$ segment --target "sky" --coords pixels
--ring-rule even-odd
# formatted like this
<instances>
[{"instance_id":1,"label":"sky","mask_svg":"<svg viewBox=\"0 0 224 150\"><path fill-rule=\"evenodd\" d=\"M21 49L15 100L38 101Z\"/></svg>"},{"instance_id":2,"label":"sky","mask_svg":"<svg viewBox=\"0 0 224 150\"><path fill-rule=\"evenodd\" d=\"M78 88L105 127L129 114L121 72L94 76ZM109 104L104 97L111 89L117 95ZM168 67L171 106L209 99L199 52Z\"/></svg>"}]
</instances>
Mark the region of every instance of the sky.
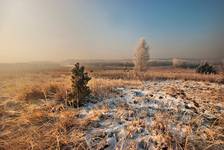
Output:
<instances>
[{"instance_id":1,"label":"sky","mask_svg":"<svg viewBox=\"0 0 224 150\"><path fill-rule=\"evenodd\" d=\"M16 62L39 61L60 61L68 59L128 59L132 58L134 49L137 45L139 38L144 37L150 47L150 54L151 58L177 58L224 59L224 0L126 0L0 0L0 62Z\"/></svg>"}]
</instances>

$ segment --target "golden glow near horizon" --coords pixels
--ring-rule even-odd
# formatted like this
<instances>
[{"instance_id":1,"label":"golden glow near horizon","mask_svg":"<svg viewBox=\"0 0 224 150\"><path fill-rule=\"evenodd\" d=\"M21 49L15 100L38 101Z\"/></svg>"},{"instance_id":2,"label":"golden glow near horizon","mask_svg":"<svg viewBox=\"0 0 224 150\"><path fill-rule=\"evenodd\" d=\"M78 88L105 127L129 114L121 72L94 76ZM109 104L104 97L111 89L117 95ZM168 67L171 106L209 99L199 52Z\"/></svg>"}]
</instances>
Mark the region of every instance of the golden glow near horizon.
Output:
<instances>
[{"instance_id":1,"label":"golden glow near horizon","mask_svg":"<svg viewBox=\"0 0 224 150\"><path fill-rule=\"evenodd\" d=\"M200 57L202 52L207 55L201 57L207 57L214 53L214 58L219 57L223 47L219 46L221 42L212 37L220 32L212 33L208 32L197 35L196 30L191 32L193 37L186 31L180 34L179 28L175 33L168 27L163 27L158 20L158 16L148 16L155 13L149 11L158 11L150 9L148 10L142 9L143 5L131 4L127 2L113 2L94 1L85 1L79 0L75 1L69 0L64 1L56 0L0 0L0 62L43 61L55 61L73 58L80 59L112 59L131 58L133 54L133 50L139 37L144 36L152 46L151 57ZM136 6L136 12L132 9ZM223 37L222 33L217 37ZM183 35L183 39L178 38ZM146 16L140 16L142 13ZM131 6L124 7L128 4ZM161 29L158 27L160 23ZM143 10L147 12L141 12Z\"/></svg>"}]
</instances>

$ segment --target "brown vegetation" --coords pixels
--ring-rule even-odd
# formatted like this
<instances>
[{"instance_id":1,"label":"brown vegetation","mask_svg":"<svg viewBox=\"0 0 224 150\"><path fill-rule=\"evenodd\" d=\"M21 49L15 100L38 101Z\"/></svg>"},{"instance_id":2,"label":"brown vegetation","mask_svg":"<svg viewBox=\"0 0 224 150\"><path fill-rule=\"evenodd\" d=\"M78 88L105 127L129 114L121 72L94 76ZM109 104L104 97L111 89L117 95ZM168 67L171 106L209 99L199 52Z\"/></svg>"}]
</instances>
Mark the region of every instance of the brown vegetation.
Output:
<instances>
[{"instance_id":1,"label":"brown vegetation","mask_svg":"<svg viewBox=\"0 0 224 150\"><path fill-rule=\"evenodd\" d=\"M180 69L170 68L166 69L166 68L161 69L155 68L153 68L141 74L140 79L143 80L175 80L179 79L184 80L205 81L220 83L224 83L224 75L221 71L219 74L214 74L210 75L195 73L195 71L190 69ZM131 71L115 70L99 70L101 71L93 72L92 75L93 76L97 78L117 79L135 80L138 80L139 78L140 77L136 76L134 72L130 70Z\"/></svg>"},{"instance_id":2,"label":"brown vegetation","mask_svg":"<svg viewBox=\"0 0 224 150\"><path fill-rule=\"evenodd\" d=\"M0 80L2 84L0 88L1 95L0 100L0 149L70 149L74 148L79 149L100 149L107 145L106 135L100 131L96 131L88 140L86 134L87 130L93 129L99 127L99 119L106 117L111 118L104 113L108 113L110 108L107 104L91 109L88 113L88 116L83 117L83 109L71 108L63 105L64 101L67 97L67 92L71 87L70 73L64 70L55 72L28 73L5 76L1 76ZM136 147L145 148L149 147L148 142L157 142L159 148L167 147L172 148L175 144L178 149L199 149L203 148L210 149L218 148L222 149L223 140L223 114L216 114L214 111L215 116L211 126L207 127L203 127L202 122L204 116L198 116L188 122L183 126L179 126L178 122L174 122L171 114L161 113L155 115L152 126L148 126L143 120L135 118L127 127L128 134L118 144L121 148L127 140L132 138L137 133L141 132L141 128L145 128L149 131L155 134L153 138L145 136L139 144L134 140L130 140L130 144L126 148L135 149ZM174 79L202 81L206 81L205 84L211 84L208 82L214 82L222 84L224 76L220 73L216 75L205 75L194 73L194 70L174 69L158 69L152 68L137 78L132 71L114 70L100 70L91 72L92 79L88 85L92 91L92 95L99 98L106 99L117 94L116 87L127 87L131 88L136 87L140 88L144 85L144 80L153 80L157 81ZM192 93L187 94L177 87L164 87L168 95L180 97L192 101L194 100L194 96L203 97L216 101L223 101L223 90L215 91L208 89L202 89L196 85L194 90L197 94ZM126 114L133 116L136 112L130 109L126 104L120 103L116 113L118 118L122 117ZM177 128L185 132L184 138L179 139L174 133L170 132L170 128L174 123ZM148 114L142 110L140 115L144 118ZM208 110L212 112L215 107L207 105Z\"/></svg>"}]
</instances>

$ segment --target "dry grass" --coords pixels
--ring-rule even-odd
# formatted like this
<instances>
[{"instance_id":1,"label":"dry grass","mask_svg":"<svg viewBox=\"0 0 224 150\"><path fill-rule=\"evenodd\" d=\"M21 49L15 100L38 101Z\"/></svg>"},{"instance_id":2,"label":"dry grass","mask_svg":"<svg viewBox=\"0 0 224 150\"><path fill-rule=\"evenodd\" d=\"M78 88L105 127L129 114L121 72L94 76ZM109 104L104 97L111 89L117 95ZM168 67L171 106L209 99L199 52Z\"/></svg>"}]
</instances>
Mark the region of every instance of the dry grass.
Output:
<instances>
[{"instance_id":1,"label":"dry grass","mask_svg":"<svg viewBox=\"0 0 224 150\"><path fill-rule=\"evenodd\" d=\"M153 68L143 73L139 76L136 76L134 72L130 70L131 71L117 70L102 70L95 72L92 73L93 76L97 78L117 79L132 80L140 79L141 80L175 80L179 79L184 80L205 81L220 83L224 83L224 75L223 73L208 75L196 73L194 70L188 69L179 69L175 68L163 69Z\"/></svg>"},{"instance_id":2,"label":"dry grass","mask_svg":"<svg viewBox=\"0 0 224 150\"><path fill-rule=\"evenodd\" d=\"M56 113L51 112L51 109L45 108L50 106L43 106L39 109L31 108L27 109L28 112L22 112L16 119L12 120L9 118L3 122L1 121L2 132L1 133L1 139L0 141L2 149L60 149L60 146L68 142L67 130L74 125L77 126L76 122L74 119L75 111L71 110L64 111L60 113Z\"/></svg>"},{"instance_id":3,"label":"dry grass","mask_svg":"<svg viewBox=\"0 0 224 150\"><path fill-rule=\"evenodd\" d=\"M178 79L187 80L204 81L220 83L224 83L224 74L220 73L215 75L206 75L195 73L194 70L187 69L183 69L169 68L170 69L162 68L164 69L156 68L152 68L146 72L141 74L140 76L136 76L133 71L121 70L98 70L90 72L90 76L94 78L90 84L94 93L104 93L102 90L106 89L107 93L112 89L110 88L117 85L120 86L130 84L134 85L135 84L139 85L139 79L142 80L176 80ZM0 90L1 96L12 97L18 97L18 95L22 95L24 89L24 93L29 92L30 89L36 88L35 91L42 95L41 92L45 92L53 90L59 90L63 89L61 92L62 96L63 91L70 88L71 83L70 80L70 72L62 70L64 71L53 71L36 73L36 72L31 73L9 74L0 74L0 83L1 81ZM55 89L48 89L46 88L57 88ZM48 92L44 94L49 94ZM56 87L49 87L54 86Z\"/></svg>"},{"instance_id":4,"label":"dry grass","mask_svg":"<svg viewBox=\"0 0 224 150\"><path fill-rule=\"evenodd\" d=\"M97 126L98 121L104 112L107 112L109 108L105 106L91 110L88 116L83 118L79 115L82 113L80 109L69 108L57 102L66 98L66 93L70 88L71 83L69 73L58 73L46 72L44 73L31 73L6 76L1 76L0 80L1 84L0 90L1 98L6 97L0 103L0 149L81 149L96 149L101 147L105 141L105 135L99 133L89 141L85 138L87 130ZM125 138L118 143L120 147L134 149L139 145L133 139L127 147L123 144L127 139L132 137L136 132L141 132L141 128L146 128L151 132L156 132L154 139L157 139L160 148L167 147L172 148L174 143L178 149L190 149L194 148L199 149L205 145L207 150L216 148L223 143L223 138L224 116L217 113L215 122L210 127L200 128L202 117L199 116L180 128L186 131L186 136L182 139L178 139L173 132L171 134L168 125L174 123L173 118L166 114L157 114L155 118L154 123L150 128L142 119L137 119L130 123L127 129L129 132ZM143 84L131 71L127 72L120 70L100 70L92 73L93 79L88 83L94 96L105 98L110 96L114 93L113 89L117 87L139 87ZM195 73L191 70L167 70L156 69L148 71L142 75L140 79L145 80L159 80L176 79L204 81L223 83L223 74L213 75L203 75ZM121 116L126 112L122 103L116 113ZM147 143L152 142L152 139L148 138L142 140L143 147L147 148ZM223 90L220 90L217 99L223 102ZM200 138L206 135L206 142L201 144L200 141L205 141ZM212 94L205 92L200 93L209 96ZM129 109L128 115L133 115ZM37 104L35 101L41 101ZM175 125L178 127L178 121ZM11 100L15 98L19 100ZM211 111L214 108L210 107Z\"/></svg>"},{"instance_id":5,"label":"dry grass","mask_svg":"<svg viewBox=\"0 0 224 150\"><path fill-rule=\"evenodd\" d=\"M45 75L46 74L41 74L37 76L34 74L26 74L22 76L13 76L9 79L5 80L4 78L1 79L5 81L4 85L0 90L3 95L4 93L4 96L11 97L15 98L19 100L25 100L27 101L32 100L36 100L43 99L41 100L53 99L62 100L66 98L66 94L70 89L71 85L70 76L66 75L61 77L62 76L57 76L49 74ZM134 87L141 85L141 82L137 80L109 79L97 78L93 77L89 84L91 90L93 95L96 96L102 96L104 97L109 96L113 89L117 87L132 86L136 86Z\"/></svg>"},{"instance_id":6,"label":"dry grass","mask_svg":"<svg viewBox=\"0 0 224 150\"><path fill-rule=\"evenodd\" d=\"M107 109L103 108L99 110L93 110L85 119L79 118L79 109L65 108L61 110L53 109L59 106L54 103L49 102L45 102L38 106L27 105L23 110L20 110L18 115L14 116L12 114L3 120L0 121L1 132L0 137L0 149L65 149L69 148L86 149L87 145L85 138L85 133L87 129L92 127L99 118L103 112L107 111ZM0 114L5 115L10 111L7 109L1 109Z\"/></svg>"},{"instance_id":7,"label":"dry grass","mask_svg":"<svg viewBox=\"0 0 224 150\"><path fill-rule=\"evenodd\" d=\"M132 80L127 80L117 79L119 80L113 79L107 79L93 78L89 83L90 88L92 92L95 96L107 97L108 96L112 93L113 89L117 87L125 87L130 86L134 87L142 85L140 81Z\"/></svg>"}]
</instances>

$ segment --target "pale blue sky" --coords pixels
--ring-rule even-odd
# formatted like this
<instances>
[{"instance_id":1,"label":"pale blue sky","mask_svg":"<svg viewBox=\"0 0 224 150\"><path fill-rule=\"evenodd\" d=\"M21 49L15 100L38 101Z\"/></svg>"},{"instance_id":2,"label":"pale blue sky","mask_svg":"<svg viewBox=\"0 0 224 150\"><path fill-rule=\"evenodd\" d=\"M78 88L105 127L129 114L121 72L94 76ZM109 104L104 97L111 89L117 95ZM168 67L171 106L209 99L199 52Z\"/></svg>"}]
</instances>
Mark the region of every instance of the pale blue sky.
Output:
<instances>
[{"instance_id":1,"label":"pale blue sky","mask_svg":"<svg viewBox=\"0 0 224 150\"><path fill-rule=\"evenodd\" d=\"M224 15L224 0L125 0L0 0L0 62L42 61L49 60L53 60L58 61L71 58L82 59L114 59L131 58L138 39L143 36L151 46L151 57L156 58L169 58L173 57L192 58L213 58L215 59L224 58Z\"/></svg>"}]
</instances>

